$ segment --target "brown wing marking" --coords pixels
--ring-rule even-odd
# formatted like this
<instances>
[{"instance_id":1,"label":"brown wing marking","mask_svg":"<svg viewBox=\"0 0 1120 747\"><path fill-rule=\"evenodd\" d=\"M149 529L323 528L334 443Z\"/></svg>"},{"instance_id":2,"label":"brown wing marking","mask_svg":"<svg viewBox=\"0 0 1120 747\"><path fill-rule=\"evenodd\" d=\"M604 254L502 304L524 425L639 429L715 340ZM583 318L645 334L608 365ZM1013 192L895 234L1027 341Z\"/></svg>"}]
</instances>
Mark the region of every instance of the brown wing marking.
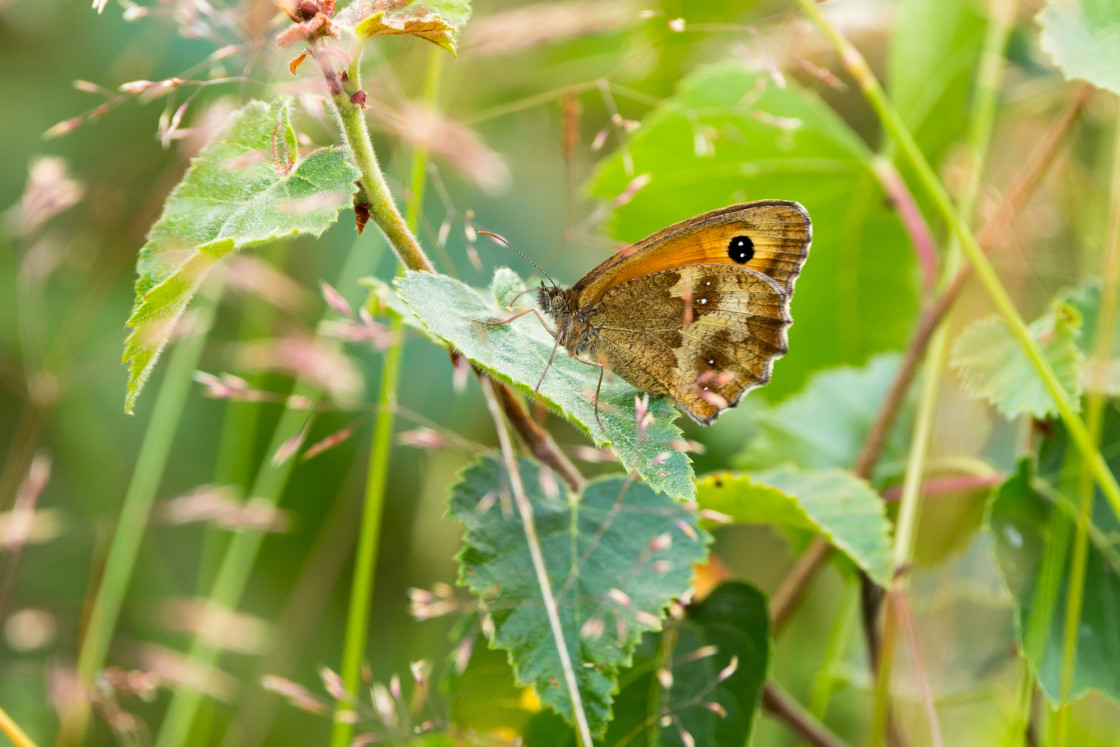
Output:
<instances>
[{"instance_id":1,"label":"brown wing marking","mask_svg":"<svg viewBox=\"0 0 1120 747\"><path fill-rule=\"evenodd\" d=\"M745 268L722 265L698 265L639 277L609 291L597 308L588 310L587 322L597 333L591 357L603 358L611 370L645 391L670 394L697 422L710 423L721 411L735 405L746 391L768 382L773 361L787 351L786 331L791 322L787 297L774 280ZM691 322L685 325L686 309L691 307Z\"/></svg>"}]
</instances>

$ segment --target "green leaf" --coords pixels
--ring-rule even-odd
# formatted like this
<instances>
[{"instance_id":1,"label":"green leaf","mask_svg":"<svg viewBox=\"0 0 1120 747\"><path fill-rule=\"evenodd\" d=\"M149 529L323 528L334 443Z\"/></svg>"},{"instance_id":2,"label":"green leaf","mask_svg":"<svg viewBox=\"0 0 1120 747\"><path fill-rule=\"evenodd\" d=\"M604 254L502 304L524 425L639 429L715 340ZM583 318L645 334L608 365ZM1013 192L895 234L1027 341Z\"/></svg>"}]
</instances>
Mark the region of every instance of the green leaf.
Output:
<instances>
[{"instance_id":1,"label":"green leaf","mask_svg":"<svg viewBox=\"0 0 1120 747\"><path fill-rule=\"evenodd\" d=\"M676 642L669 660L672 685L663 695L661 713L672 713L697 745L744 745L748 743L761 700L762 690L769 671L772 643L767 599L761 592L744 583L734 582L722 584L700 603L690 606L685 620L675 628ZM659 745L686 745L674 724L661 727ZM723 717L706 706L710 703L717 703L727 713ZM733 656L737 667L721 682L718 677L731 666ZM702 656L704 647L714 647L715 653L710 656Z\"/></svg>"},{"instance_id":2,"label":"green leaf","mask_svg":"<svg viewBox=\"0 0 1120 747\"><path fill-rule=\"evenodd\" d=\"M513 286L522 291L525 287L513 272L503 267L497 271L490 291L476 289L446 276L412 271L395 281L398 291L412 312L434 336L452 346L479 367L531 394L547 367L538 397L578 426L598 445L610 447L628 471L636 472L652 487L679 500L690 500L695 491L690 459L678 449L684 445L682 433L673 422L679 413L667 397L650 397L648 409L653 421L640 430L634 404L643 393L618 377L604 377L598 405L604 430L596 423L594 397L600 373L598 368L569 358L563 349L557 351L551 367L547 366L555 343L538 318L529 314L507 325L488 327L477 322L504 320L516 312L507 307Z\"/></svg>"},{"instance_id":3,"label":"green leaf","mask_svg":"<svg viewBox=\"0 0 1120 747\"><path fill-rule=\"evenodd\" d=\"M459 36L471 14L471 4L466 0L415 0L402 4L394 3L387 10L385 0L355 0L340 13L335 20L338 25L348 29L361 39L384 35L413 35L431 42L456 55Z\"/></svg>"},{"instance_id":4,"label":"green leaf","mask_svg":"<svg viewBox=\"0 0 1120 747\"><path fill-rule=\"evenodd\" d=\"M1060 697L1060 678L1068 588L1069 562L1068 552L1049 568L1043 567L1044 552L1054 533L1054 505L1043 492L1044 485L1035 480L1029 461L1023 459L1018 471L994 492L989 508L988 523L995 540L996 560L1008 586L1018 603L1016 632L1021 651L1051 702L1056 703ZM1097 532L1089 544L1082 612L1079 626L1071 696L1075 698L1095 689L1120 702L1120 638L1117 634L1117 621L1120 617L1120 558L1114 532L1107 536ZM1037 640L1029 633L1038 631Z\"/></svg>"},{"instance_id":5,"label":"green leaf","mask_svg":"<svg viewBox=\"0 0 1120 747\"><path fill-rule=\"evenodd\" d=\"M1081 316L1082 322L1081 333L1078 339L1079 345L1086 358L1084 377L1084 386L1087 391L1094 391L1111 396L1120 396L1120 325L1114 322L1112 326L1112 339L1106 349L1106 358L1102 360L1096 358L1098 327L1103 292L1101 279L1091 278L1079 288L1067 291L1060 296L1072 305Z\"/></svg>"},{"instance_id":6,"label":"green leaf","mask_svg":"<svg viewBox=\"0 0 1120 747\"><path fill-rule=\"evenodd\" d=\"M733 62L700 69L680 82L679 91L645 118L624 147L601 164L589 187L594 195L610 201L623 194L636 176L647 173L650 182L614 211L609 230L617 238L633 242L679 219L745 200L773 198L796 200L806 207L814 224L814 244L793 298L789 354L776 363L773 382L758 391L773 401L800 389L810 374L825 366L862 363L874 352L901 347L909 336L916 307L914 257L906 235L869 166L871 155L864 143L829 107L791 80L786 88L777 88L767 75L752 72Z\"/></svg>"},{"instance_id":7,"label":"green leaf","mask_svg":"<svg viewBox=\"0 0 1120 747\"><path fill-rule=\"evenodd\" d=\"M617 691L619 670L631 664L632 654L643 632L657 629L670 601L688 592L693 574L692 565L705 559L710 538L699 526L695 510L653 492L648 486L615 476L593 481L577 496L570 495L552 476L542 484L542 468L524 459L520 464L526 494L532 506L541 552L558 609L564 642L574 666L581 698L593 733L603 735L611 718L612 694ZM552 637L520 515L512 505L507 473L494 458L485 458L465 471L450 495L450 512L465 526L464 548L459 555L461 584L469 587L485 604L493 620L491 645L507 650L519 684L533 684L542 702L571 722L571 704L555 641Z\"/></svg>"},{"instance_id":8,"label":"green leaf","mask_svg":"<svg viewBox=\"0 0 1120 747\"><path fill-rule=\"evenodd\" d=\"M891 578L890 542L890 525L886 517L882 499L867 483L841 469L809 470L782 467L748 474L722 473L705 476L698 481L698 502L701 507L728 515L737 523L761 523L808 530L820 535L862 569L880 585L886 586Z\"/></svg>"},{"instance_id":9,"label":"green leaf","mask_svg":"<svg viewBox=\"0 0 1120 747\"><path fill-rule=\"evenodd\" d=\"M1037 19L1042 29L1040 44L1067 78L1084 80L1120 95L1120 5L1113 0L1050 0L1038 15Z\"/></svg>"},{"instance_id":10,"label":"green leaf","mask_svg":"<svg viewBox=\"0 0 1120 747\"><path fill-rule=\"evenodd\" d=\"M160 217L153 226L138 257L135 306L127 324L135 329L126 340L123 361L130 363L125 410L131 413L136 399L177 321L213 266L230 252L295 234L321 235L337 218L338 211L349 205L358 173L345 148L320 149L303 158L298 157L295 133L289 124L289 100L270 103L255 101L233 114L228 124L210 141L169 196Z\"/></svg>"},{"instance_id":11,"label":"green leaf","mask_svg":"<svg viewBox=\"0 0 1120 747\"><path fill-rule=\"evenodd\" d=\"M968 117L970 93L974 82L985 30L984 18L977 13L975 0L902 0L895 4L895 16L887 64L887 75L891 100L932 165L940 163L950 146L964 135Z\"/></svg>"},{"instance_id":12,"label":"green leaf","mask_svg":"<svg viewBox=\"0 0 1120 747\"><path fill-rule=\"evenodd\" d=\"M736 461L736 466L745 470L757 470L790 463L806 468L852 468L865 438L898 371L899 359L898 354L884 354L873 358L862 368L840 367L817 372L809 381L802 392L759 413L753 426L754 435ZM912 408L905 406L886 443L875 475L880 478L894 468L891 463L904 461L907 445L908 423L912 416Z\"/></svg>"},{"instance_id":13,"label":"green leaf","mask_svg":"<svg viewBox=\"0 0 1120 747\"><path fill-rule=\"evenodd\" d=\"M976 321L963 331L953 345L950 363L961 378L965 389L974 396L985 399L1008 419L1027 413L1041 419L1057 413L1057 406L1034 366L1013 336L1005 321L997 317ZM1073 306L1059 300L1053 304L1050 311L1031 324L1030 332L1077 407L1082 390L1082 355L1078 347L1082 318Z\"/></svg>"},{"instance_id":14,"label":"green leaf","mask_svg":"<svg viewBox=\"0 0 1120 747\"><path fill-rule=\"evenodd\" d=\"M746 583L730 582L718 586L705 599L688 607L685 617L667 625L666 633L645 636L635 652L633 666L621 674L622 686L615 703L616 716L604 738L595 742L606 746L623 744L682 745L681 732L688 732L696 745L748 745L769 668L773 648L766 597ZM542 713L533 719L524 735L526 744L564 747L575 744L572 731L551 713ZM663 669L671 676L671 686L665 690L657 672ZM720 682L719 675L730 668L733 656L737 666ZM716 703L727 715L721 715L711 708Z\"/></svg>"}]
</instances>

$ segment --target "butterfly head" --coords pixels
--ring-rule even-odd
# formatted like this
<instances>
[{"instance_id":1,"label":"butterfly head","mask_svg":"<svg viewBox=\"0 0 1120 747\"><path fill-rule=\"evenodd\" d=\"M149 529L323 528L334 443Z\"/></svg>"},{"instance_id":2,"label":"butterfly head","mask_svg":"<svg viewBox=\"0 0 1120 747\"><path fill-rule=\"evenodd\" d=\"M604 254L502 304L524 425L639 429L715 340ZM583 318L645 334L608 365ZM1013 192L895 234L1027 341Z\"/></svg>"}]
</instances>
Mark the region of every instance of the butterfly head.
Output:
<instances>
[{"instance_id":1,"label":"butterfly head","mask_svg":"<svg viewBox=\"0 0 1120 747\"><path fill-rule=\"evenodd\" d=\"M578 307L578 299L572 289L565 289L554 285L548 286L542 283L538 291L538 303L542 311L554 321L557 342L570 352L577 355L585 353L595 336L593 329L587 322L584 313Z\"/></svg>"},{"instance_id":2,"label":"butterfly head","mask_svg":"<svg viewBox=\"0 0 1120 747\"><path fill-rule=\"evenodd\" d=\"M555 285L549 286L542 282L538 292L538 304L542 310L554 319L567 310L568 302L568 293L563 289Z\"/></svg>"}]
</instances>

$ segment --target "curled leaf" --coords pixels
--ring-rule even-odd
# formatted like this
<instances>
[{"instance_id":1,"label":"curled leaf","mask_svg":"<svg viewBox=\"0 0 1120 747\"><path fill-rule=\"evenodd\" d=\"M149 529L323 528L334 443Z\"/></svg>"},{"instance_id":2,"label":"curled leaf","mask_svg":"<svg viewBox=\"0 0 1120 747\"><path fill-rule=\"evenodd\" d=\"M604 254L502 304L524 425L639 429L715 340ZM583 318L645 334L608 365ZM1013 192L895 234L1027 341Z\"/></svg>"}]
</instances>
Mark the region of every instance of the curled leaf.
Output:
<instances>
[{"instance_id":1,"label":"curled leaf","mask_svg":"<svg viewBox=\"0 0 1120 747\"><path fill-rule=\"evenodd\" d=\"M429 41L456 55L459 35L471 12L469 3L464 0L415 0L406 3L390 2L383 0L356 0L338 15L336 25L351 29L360 39L383 35L412 35Z\"/></svg>"}]
</instances>

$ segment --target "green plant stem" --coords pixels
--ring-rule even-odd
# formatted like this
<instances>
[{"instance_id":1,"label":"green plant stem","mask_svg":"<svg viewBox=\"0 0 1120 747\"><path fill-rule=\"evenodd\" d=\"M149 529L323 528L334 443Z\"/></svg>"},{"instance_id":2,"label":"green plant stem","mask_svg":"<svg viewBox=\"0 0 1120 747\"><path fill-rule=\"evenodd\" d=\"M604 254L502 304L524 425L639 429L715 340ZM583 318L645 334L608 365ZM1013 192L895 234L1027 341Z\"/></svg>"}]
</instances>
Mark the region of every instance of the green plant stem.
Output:
<instances>
[{"instance_id":1,"label":"green plant stem","mask_svg":"<svg viewBox=\"0 0 1120 747\"><path fill-rule=\"evenodd\" d=\"M343 138L349 146L361 174L360 189L355 198L356 203L364 196L369 204L370 216L387 238L403 266L413 270L435 272L434 267L420 246L397 207L380 168L368 131L361 102L364 94L360 88L359 69L362 40L351 53L352 60L344 78L331 66L328 56L314 49L311 50L323 73L341 129Z\"/></svg>"},{"instance_id":2,"label":"green plant stem","mask_svg":"<svg viewBox=\"0 0 1120 747\"><path fill-rule=\"evenodd\" d=\"M842 670L842 663L850 641L853 623L856 617L859 596L852 585L848 584L844 598L837 611L830 630L827 646L811 685L808 710L819 722L825 720L832 695L838 688L841 680L835 673Z\"/></svg>"},{"instance_id":3,"label":"green plant stem","mask_svg":"<svg viewBox=\"0 0 1120 747\"><path fill-rule=\"evenodd\" d=\"M235 486L244 498L248 498L247 492L254 477L253 465L258 425L263 406L261 402L226 400L213 475L214 485ZM229 532L211 526L207 528L203 537L196 583L196 593L203 596L210 587L218 564L228 545ZM274 315L274 307L269 303L247 296L242 307L238 339L248 339L268 328ZM246 376L251 386L259 386L264 378L258 374L250 374ZM281 244L277 253L277 264L282 266L285 247Z\"/></svg>"},{"instance_id":4,"label":"green plant stem","mask_svg":"<svg viewBox=\"0 0 1120 747\"><path fill-rule=\"evenodd\" d=\"M111 543L106 563L84 633L78 657L77 673L80 682L91 685L103 665L136 561L156 493L169 457L174 438L200 357L216 310L220 286L201 296L195 308L201 332L180 340L173 350L147 428ZM72 732L66 727L60 739L64 743L77 743L82 741L88 719L88 707L84 707L75 720Z\"/></svg>"},{"instance_id":5,"label":"green plant stem","mask_svg":"<svg viewBox=\"0 0 1120 747\"><path fill-rule=\"evenodd\" d=\"M936 410L936 402L947 351L948 327L943 323L935 330L923 371L922 385L907 463L898 517L895 526L895 541L892 553L895 577L888 595L884 625L879 647L875 694L869 744L878 745L884 742L889 723L891 682L898 623L894 600L889 597L904 593L908 568L913 551L920 505L920 494L925 460Z\"/></svg>"},{"instance_id":6,"label":"green plant stem","mask_svg":"<svg viewBox=\"0 0 1120 747\"><path fill-rule=\"evenodd\" d=\"M359 693L361 666L366 648L379 538L393 438L394 417L403 349L400 340L404 330L402 321L396 317L392 322L391 331L397 341L385 352L377 412L370 455L362 519L354 567L340 674L346 691L354 698ZM412 234L417 231L421 215L429 155L425 148L416 148L412 158L407 222ZM444 51L434 46L430 53L424 99L426 107L434 108L437 103ZM346 747L352 733L352 724L336 717L353 706L337 702L331 741L332 747ZM355 81L356 71L349 76Z\"/></svg>"},{"instance_id":7,"label":"green plant stem","mask_svg":"<svg viewBox=\"0 0 1120 747\"><path fill-rule=\"evenodd\" d=\"M1064 628L1060 688L1060 705L1055 719L1053 745L1063 747L1068 743L1072 705L1071 701L1088 558L1089 540L1088 523L1091 517L1094 484L1086 470L1080 470L1079 477L1078 523L1076 527L1071 561ZM1101 305L1096 331L1095 354L1090 360L1090 377L1086 408L1087 426L1095 443L1100 443L1106 400L1099 382L1094 381L1094 365L1103 365L1110 359L1117 308L1117 295L1120 290L1120 124L1116 129L1114 148L1108 235L1104 264Z\"/></svg>"},{"instance_id":8,"label":"green plant stem","mask_svg":"<svg viewBox=\"0 0 1120 747\"><path fill-rule=\"evenodd\" d=\"M970 268L966 266L961 268L942 292L927 305L909 342L897 375L866 435L852 470L858 476L869 479L880 457L883 447L934 333L951 309L972 276ZM977 238L981 245L991 247L1033 193L1053 162L1075 122L1092 89L1084 83L1072 97L1057 120L1053 123L1027 163L1016 175L1004 193L1000 206L988 219ZM770 608L776 636L780 634L808 585L831 554L831 547L825 540L818 538L803 553L772 596Z\"/></svg>"},{"instance_id":9,"label":"green plant stem","mask_svg":"<svg viewBox=\"0 0 1120 747\"><path fill-rule=\"evenodd\" d=\"M967 224L957 216L951 200L898 113L890 103L863 56L821 13L814 0L797 0L805 12L821 29L838 50L843 64L856 81L880 119L886 131L897 143L941 217L959 241L981 284L1032 363L1055 402L1061 417L1116 516L1120 519L1120 486L1094 442L1083 420L1078 416L1073 402L1034 340L992 265L983 252Z\"/></svg>"}]
</instances>

